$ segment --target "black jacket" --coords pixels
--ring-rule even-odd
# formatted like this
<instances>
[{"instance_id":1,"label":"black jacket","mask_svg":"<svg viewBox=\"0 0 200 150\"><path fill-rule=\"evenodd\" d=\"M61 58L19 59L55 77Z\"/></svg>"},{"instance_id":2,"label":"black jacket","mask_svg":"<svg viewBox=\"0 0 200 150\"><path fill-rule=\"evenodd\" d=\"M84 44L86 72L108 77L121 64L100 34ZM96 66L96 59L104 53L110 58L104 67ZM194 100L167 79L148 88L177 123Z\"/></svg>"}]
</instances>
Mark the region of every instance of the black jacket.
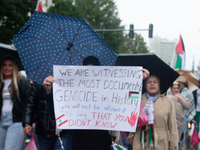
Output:
<instances>
[{"instance_id":1,"label":"black jacket","mask_svg":"<svg viewBox=\"0 0 200 150\"><path fill-rule=\"evenodd\" d=\"M31 83L31 90L29 99L25 110L25 114L23 122L23 126L25 127L27 125L31 125L34 123L36 123L35 130L36 134L42 136L48 137L52 136L56 136L55 133L55 126L56 124L54 115L50 115L47 108L47 100L45 94L45 90L44 86L39 84L35 82L34 81L32 85ZM68 134L65 132L61 132L61 136L63 134Z\"/></svg>"},{"instance_id":2,"label":"black jacket","mask_svg":"<svg viewBox=\"0 0 200 150\"><path fill-rule=\"evenodd\" d=\"M13 87L13 92L12 96L13 106L12 112L13 118L13 122L22 122L24 110L26 104L26 100L28 99L30 91L30 84L29 80L23 77L22 77L18 80L18 84L19 96L20 100L18 99L16 90ZM0 99L0 117L2 113L3 99L1 94ZM2 94L4 85L5 84L2 84L0 89Z\"/></svg>"}]
</instances>

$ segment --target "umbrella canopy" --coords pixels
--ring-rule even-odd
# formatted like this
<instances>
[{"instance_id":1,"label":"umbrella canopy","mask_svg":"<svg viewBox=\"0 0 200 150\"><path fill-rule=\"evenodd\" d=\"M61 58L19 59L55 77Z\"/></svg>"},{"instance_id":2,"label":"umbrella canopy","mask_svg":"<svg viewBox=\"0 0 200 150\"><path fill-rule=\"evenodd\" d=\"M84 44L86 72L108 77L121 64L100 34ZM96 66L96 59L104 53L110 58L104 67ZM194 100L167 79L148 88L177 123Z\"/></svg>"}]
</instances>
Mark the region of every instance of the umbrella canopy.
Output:
<instances>
[{"instance_id":1,"label":"umbrella canopy","mask_svg":"<svg viewBox=\"0 0 200 150\"><path fill-rule=\"evenodd\" d=\"M27 74L28 78L32 79L39 83L43 82L44 78L50 75L53 75L53 65L81 65L84 58L88 56L95 56L100 60L100 64L104 66L110 66L114 65L116 60L117 56L101 38L88 24L85 20L76 18L63 16L54 14L46 13L35 11L31 17L21 30L14 36L12 40L18 52L23 64Z\"/></svg>"},{"instance_id":2,"label":"umbrella canopy","mask_svg":"<svg viewBox=\"0 0 200 150\"><path fill-rule=\"evenodd\" d=\"M198 87L199 81L198 79L193 73L179 69L175 69L175 71L179 73L181 75L175 80L178 82L186 82L187 80L188 84L188 88L192 91L196 90Z\"/></svg>"},{"instance_id":3,"label":"umbrella canopy","mask_svg":"<svg viewBox=\"0 0 200 150\"><path fill-rule=\"evenodd\" d=\"M156 75L160 79L161 85L160 89L162 94L163 93L167 91L167 90L176 79L180 75L158 57L154 54L150 53L146 54L138 54L126 55L122 54L118 55L115 66L141 66L146 69L149 70L151 76L152 75ZM143 93L146 91L143 85Z\"/></svg>"},{"instance_id":4,"label":"umbrella canopy","mask_svg":"<svg viewBox=\"0 0 200 150\"><path fill-rule=\"evenodd\" d=\"M0 67L2 63L2 61L6 58L13 58L17 63L19 70L20 72L20 70L24 70L22 63L16 50L15 49L10 47L10 46L0 43Z\"/></svg>"}]
</instances>

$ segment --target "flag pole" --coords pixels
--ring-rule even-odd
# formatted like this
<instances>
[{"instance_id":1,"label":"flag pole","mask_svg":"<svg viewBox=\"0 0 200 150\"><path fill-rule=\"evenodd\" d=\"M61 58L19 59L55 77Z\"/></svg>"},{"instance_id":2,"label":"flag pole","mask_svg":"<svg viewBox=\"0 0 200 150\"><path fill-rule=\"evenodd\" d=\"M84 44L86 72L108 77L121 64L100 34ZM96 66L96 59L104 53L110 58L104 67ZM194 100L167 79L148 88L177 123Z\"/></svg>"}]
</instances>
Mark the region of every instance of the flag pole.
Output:
<instances>
[{"instance_id":1,"label":"flag pole","mask_svg":"<svg viewBox=\"0 0 200 150\"><path fill-rule=\"evenodd\" d=\"M176 50L174 50L171 62L171 68L175 69L173 68L176 66L173 67L174 60L174 56L176 52Z\"/></svg>"},{"instance_id":2,"label":"flag pole","mask_svg":"<svg viewBox=\"0 0 200 150\"><path fill-rule=\"evenodd\" d=\"M40 0L38 0L37 5L35 11L37 11L39 4Z\"/></svg>"},{"instance_id":3,"label":"flag pole","mask_svg":"<svg viewBox=\"0 0 200 150\"><path fill-rule=\"evenodd\" d=\"M173 68L174 59L176 52L176 45L173 52L173 54L171 62L171 68L175 69L176 63ZM178 42L177 40L176 44L177 46Z\"/></svg>"}]
</instances>

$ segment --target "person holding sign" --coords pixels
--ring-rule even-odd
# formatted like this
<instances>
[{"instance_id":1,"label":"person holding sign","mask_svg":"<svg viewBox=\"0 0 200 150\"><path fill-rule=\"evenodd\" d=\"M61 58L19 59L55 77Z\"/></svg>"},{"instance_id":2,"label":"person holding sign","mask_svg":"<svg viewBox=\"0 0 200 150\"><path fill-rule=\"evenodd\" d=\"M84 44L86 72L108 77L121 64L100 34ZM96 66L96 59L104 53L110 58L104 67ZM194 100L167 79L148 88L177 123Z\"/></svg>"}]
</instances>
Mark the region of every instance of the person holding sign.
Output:
<instances>
[{"instance_id":1,"label":"person holding sign","mask_svg":"<svg viewBox=\"0 0 200 150\"><path fill-rule=\"evenodd\" d=\"M90 150L110 150L111 148L111 143L112 143L110 134L109 134L108 130L93 130L95 129L89 130L84 130L80 129L82 130L74 130L72 146L72 149L75 150L85 149ZM96 57L92 56L89 56L84 59L83 64L85 66L100 66L100 62L99 61ZM52 94L52 84L54 81L54 77L50 76L44 80L44 84L46 88L46 92L50 94L51 92ZM52 101L48 101L49 104L48 105L50 112L54 113L54 109L53 100ZM149 74L149 73L146 69L142 69L143 73L143 78L146 78ZM70 103L69 101L68 103Z\"/></svg>"},{"instance_id":2,"label":"person holding sign","mask_svg":"<svg viewBox=\"0 0 200 150\"><path fill-rule=\"evenodd\" d=\"M133 145L133 150L145 150L149 149L156 150L161 150L166 149L177 150L178 148L178 134L177 127L175 110L174 105L172 101L169 97L160 94L160 81L158 77L154 75L150 75L146 80L145 85L145 89L148 91L142 95L141 103L142 107L143 107L148 119L148 123L144 126L139 128L137 128L135 133L129 133L129 135L127 139L128 142Z\"/></svg>"},{"instance_id":3,"label":"person holding sign","mask_svg":"<svg viewBox=\"0 0 200 150\"><path fill-rule=\"evenodd\" d=\"M108 131L104 130L74 130L73 136L72 147L73 150L79 150L83 149L92 150L110 150L111 142L111 136L110 136ZM100 66L100 62L99 61L96 57L92 56L89 56L85 58L83 62L83 65L94 66ZM52 95L52 83L54 82L54 79L51 75L44 80L44 84L46 88L46 93L50 95ZM49 101L47 101L48 103L48 108L51 114L54 114L54 109L53 100ZM54 98L52 96L50 97Z\"/></svg>"}]
</instances>

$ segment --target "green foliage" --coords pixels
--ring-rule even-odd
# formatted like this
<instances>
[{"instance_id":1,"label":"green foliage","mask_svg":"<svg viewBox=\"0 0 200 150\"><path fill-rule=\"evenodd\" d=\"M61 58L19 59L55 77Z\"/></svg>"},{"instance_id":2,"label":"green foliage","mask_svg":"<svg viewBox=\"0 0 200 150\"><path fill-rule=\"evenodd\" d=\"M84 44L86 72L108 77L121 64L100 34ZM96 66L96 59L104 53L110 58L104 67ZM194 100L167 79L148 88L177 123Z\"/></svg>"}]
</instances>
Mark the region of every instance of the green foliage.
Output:
<instances>
[{"instance_id":1,"label":"green foliage","mask_svg":"<svg viewBox=\"0 0 200 150\"><path fill-rule=\"evenodd\" d=\"M120 25L121 21L118 16L117 9L113 0L73 0L75 1L69 0L55 0L53 1L55 5L55 6L50 8L47 12L63 15L80 18L85 19L93 29L99 29L101 23L104 23L104 27L107 29L123 29L124 27ZM124 37L122 32L105 32L104 35L104 41L117 53L123 52L122 48L121 50L119 45L123 45L123 39Z\"/></svg>"},{"instance_id":2,"label":"green foliage","mask_svg":"<svg viewBox=\"0 0 200 150\"><path fill-rule=\"evenodd\" d=\"M134 33L134 39L129 39L128 35L125 35L124 43L125 44L120 47L125 50L127 50L124 52L129 54L131 53L134 54L143 53L147 53L149 52L148 47L147 48L145 41L144 43L144 39L140 34Z\"/></svg>"},{"instance_id":3,"label":"green foliage","mask_svg":"<svg viewBox=\"0 0 200 150\"><path fill-rule=\"evenodd\" d=\"M50 7L48 11L50 13L58 14L68 16L85 19L93 29L99 29L102 22L105 29L124 29L124 26L121 26L121 21L118 16L118 12L114 0L53 0L54 6ZM0 0L0 42L10 44L12 39L14 35L18 33L19 31L29 19L28 12L33 13L36 7L37 0ZM132 53L147 53L148 49L144 40L142 36L135 33L135 39L129 39L127 35L125 35L121 32L116 31L114 32L104 32L104 40L111 48L113 50L117 53L130 53L132 50Z\"/></svg>"},{"instance_id":4,"label":"green foliage","mask_svg":"<svg viewBox=\"0 0 200 150\"><path fill-rule=\"evenodd\" d=\"M83 17L80 15L81 13L73 4L73 0L55 0L52 2L56 5L52 7L51 6L48 10L48 13L58 14L61 15L75 17L79 18Z\"/></svg>"},{"instance_id":5,"label":"green foliage","mask_svg":"<svg viewBox=\"0 0 200 150\"><path fill-rule=\"evenodd\" d=\"M10 44L11 42L11 40L15 34L19 32L19 31L29 19L28 12L33 13L36 7L37 1L23 0L0 0L0 42L3 43Z\"/></svg>"}]
</instances>

